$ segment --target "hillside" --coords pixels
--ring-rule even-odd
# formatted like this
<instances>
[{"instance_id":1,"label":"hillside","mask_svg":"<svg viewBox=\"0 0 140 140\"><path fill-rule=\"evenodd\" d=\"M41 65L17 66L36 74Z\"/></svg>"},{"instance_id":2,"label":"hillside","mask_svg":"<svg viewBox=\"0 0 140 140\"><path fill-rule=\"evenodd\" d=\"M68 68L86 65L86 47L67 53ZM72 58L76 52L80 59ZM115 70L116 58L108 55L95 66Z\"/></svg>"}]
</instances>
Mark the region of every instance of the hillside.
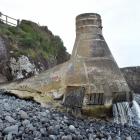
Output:
<instances>
[{"instance_id":1,"label":"hillside","mask_svg":"<svg viewBox=\"0 0 140 140\"><path fill-rule=\"evenodd\" d=\"M1 22L0 25L0 82L4 82L8 81L13 80L29 77L34 74L43 71L56 65L64 62L69 59L69 55L66 51L66 49L60 37L53 34L47 27L48 26L40 26L32 21L22 20L19 25L18 27L15 27L7 25Z\"/></svg>"}]
</instances>

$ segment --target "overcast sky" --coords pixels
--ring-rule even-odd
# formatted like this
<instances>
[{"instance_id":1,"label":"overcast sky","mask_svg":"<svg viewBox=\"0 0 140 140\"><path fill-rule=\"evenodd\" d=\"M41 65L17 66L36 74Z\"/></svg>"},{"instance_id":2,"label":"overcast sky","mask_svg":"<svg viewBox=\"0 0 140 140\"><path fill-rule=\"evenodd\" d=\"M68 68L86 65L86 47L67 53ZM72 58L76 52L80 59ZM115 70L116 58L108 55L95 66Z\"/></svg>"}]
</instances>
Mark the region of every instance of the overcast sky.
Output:
<instances>
[{"instance_id":1,"label":"overcast sky","mask_svg":"<svg viewBox=\"0 0 140 140\"><path fill-rule=\"evenodd\" d=\"M73 46L75 38L75 17L79 14L83 13L92 12L98 13L101 15L103 24L103 34L117 62L120 67L140 65L140 40L139 42L140 34L139 36L140 30L140 0L0 0L0 11L5 14L20 19L24 19L31 20L40 24L41 25L47 25L50 30L55 34L61 37L69 53L71 53Z\"/></svg>"}]
</instances>

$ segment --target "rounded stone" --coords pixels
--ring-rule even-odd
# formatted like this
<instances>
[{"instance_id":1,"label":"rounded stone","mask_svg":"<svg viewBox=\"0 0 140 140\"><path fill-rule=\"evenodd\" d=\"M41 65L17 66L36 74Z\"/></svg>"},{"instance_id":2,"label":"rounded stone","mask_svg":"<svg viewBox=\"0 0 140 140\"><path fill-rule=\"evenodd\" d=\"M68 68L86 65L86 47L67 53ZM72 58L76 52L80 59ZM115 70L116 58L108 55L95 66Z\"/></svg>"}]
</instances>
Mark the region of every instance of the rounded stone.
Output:
<instances>
[{"instance_id":1,"label":"rounded stone","mask_svg":"<svg viewBox=\"0 0 140 140\"><path fill-rule=\"evenodd\" d=\"M46 128L41 128L40 130L41 134L43 134L47 133L46 130Z\"/></svg>"},{"instance_id":2,"label":"rounded stone","mask_svg":"<svg viewBox=\"0 0 140 140\"><path fill-rule=\"evenodd\" d=\"M49 135L50 140L56 140L56 136L54 135Z\"/></svg>"},{"instance_id":3,"label":"rounded stone","mask_svg":"<svg viewBox=\"0 0 140 140\"><path fill-rule=\"evenodd\" d=\"M0 123L4 123L3 122L0 118Z\"/></svg>"},{"instance_id":4,"label":"rounded stone","mask_svg":"<svg viewBox=\"0 0 140 140\"><path fill-rule=\"evenodd\" d=\"M129 137L126 137L126 140L132 140L131 136L127 136Z\"/></svg>"},{"instance_id":5,"label":"rounded stone","mask_svg":"<svg viewBox=\"0 0 140 140\"><path fill-rule=\"evenodd\" d=\"M72 125L70 125L69 128L70 131L73 132L74 132L76 128Z\"/></svg>"},{"instance_id":6,"label":"rounded stone","mask_svg":"<svg viewBox=\"0 0 140 140\"><path fill-rule=\"evenodd\" d=\"M48 110L44 111L48 114L51 112Z\"/></svg>"},{"instance_id":7,"label":"rounded stone","mask_svg":"<svg viewBox=\"0 0 140 140\"><path fill-rule=\"evenodd\" d=\"M72 140L72 136L70 135L66 135L68 136L62 136L61 140L62 139L63 140Z\"/></svg>"},{"instance_id":8,"label":"rounded stone","mask_svg":"<svg viewBox=\"0 0 140 140\"><path fill-rule=\"evenodd\" d=\"M6 116L5 119L6 120L11 123L15 123L17 121L10 116Z\"/></svg>"},{"instance_id":9,"label":"rounded stone","mask_svg":"<svg viewBox=\"0 0 140 140\"><path fill-rule=\"evenodd\" d=\"M25 111L21 110L19 112L21 118L23 119L27 119L28 117L28 115Z\"/></svg>"},{"instance_id":10,"label":"rounded stone","mask_svg":"<svg viewBox=\"0 0 140 140\"><path fill-rule=\"evenodd\" d=\"M23 126L28 126L26 125L30 124L30 121L26 119L26 121L25 119L22 123Z\"/></svg>"},{"instance_id":11,"label":"rounded stone","mask_svg":"<svg viewBox=\"0 0 140 140\"><path fill-rule=\"evenodd\" d=\"M8 127L7 127L2 131L7 134L9 133L16 134L18 133L18 125L13 125Z\"/></svg>"},{"instance_id":12,"label":"rounded stone","mask_svg":"<svg viewBox=\"0 0 140 140\"><path fill-rule=\"evenodd\" d=\"M12 110L11 109L10 105L8 103L4 103L4 109L8 111Z\"/></svg>"},{"instance_id":13,"label":"rounded stone","mask_svg":"<svg viewBox=\"0 0 140 140\"><path fill-rule=\"evenodd\" d=\"M7 139L5 140L12 140L13 138L12 134L10 132L7 136Z\"/></svg>"},{"instance_id":14,"label":"rounded stone","mask_svg":"<svg viewBox=\"0 0 140 140\"><path fill-rule=\"evenodd\" d=\"M112 140L121 140L121 137L117 136Z\"/></svg>"}]
</instances>

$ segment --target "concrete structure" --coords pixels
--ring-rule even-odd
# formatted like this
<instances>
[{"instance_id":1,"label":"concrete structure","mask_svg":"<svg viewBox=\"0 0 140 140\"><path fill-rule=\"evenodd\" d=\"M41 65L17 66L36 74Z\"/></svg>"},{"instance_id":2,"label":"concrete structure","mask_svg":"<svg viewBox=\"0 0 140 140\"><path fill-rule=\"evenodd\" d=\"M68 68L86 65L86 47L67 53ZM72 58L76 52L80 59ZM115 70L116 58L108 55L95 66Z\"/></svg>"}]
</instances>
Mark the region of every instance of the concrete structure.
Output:
<instances>
[{"instance_id":1,"label":"concrete structure","mask_svg":"<svg viewBox=\"0 0 140 140\"><path fill-rule=\"evenodd\" d=\"M112 55L102 34L102 23L100 15L93 13L86 13L80 15L76 17L76 38L71 58L68 62L57 66L36 76L19 83L19 82L8 84L10 85L5 85L5 89L21 97L28 97L28 96L33 98L39 102L43 103L47 103L51 101L55 98L59 98L63 95L63 103L66 107L77 108L86 108L89 106L93 108L96 105L110 105L114 102L131 101L132 97L130 90Z\"/></svg>"},{"instance_id":2,"label":"concrete structure","mask_svg":"<svg viewBox=\"0 0 140 140\"><path fill-rule=\"evenodd\" d=\"M134 91L134 93L140 93L140 66L135 66L137 67L129 67L121 68L121 71L125 78L130 88L130 89Z\"/></svg>"}]
</instances>

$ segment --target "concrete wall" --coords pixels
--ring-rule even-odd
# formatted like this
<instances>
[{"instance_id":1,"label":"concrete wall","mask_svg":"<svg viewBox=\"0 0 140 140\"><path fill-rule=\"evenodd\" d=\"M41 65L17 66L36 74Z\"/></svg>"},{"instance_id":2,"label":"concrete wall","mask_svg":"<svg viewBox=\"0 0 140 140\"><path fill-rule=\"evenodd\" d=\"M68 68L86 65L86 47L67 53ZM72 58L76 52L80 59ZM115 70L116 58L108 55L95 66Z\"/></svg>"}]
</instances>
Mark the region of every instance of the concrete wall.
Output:
<instances>
[{"instance_id":1,"label":"concrete wall","mask_svg":"<svg viewBox=\"0 0 140 140\"><path fill-rule=\"evenodd\" d=\"M121 70L131 90L132 90L136 93L140 93L140 66L136 66L138 67L131 67L121 68Z\"/></svg>"}]
</instances>

